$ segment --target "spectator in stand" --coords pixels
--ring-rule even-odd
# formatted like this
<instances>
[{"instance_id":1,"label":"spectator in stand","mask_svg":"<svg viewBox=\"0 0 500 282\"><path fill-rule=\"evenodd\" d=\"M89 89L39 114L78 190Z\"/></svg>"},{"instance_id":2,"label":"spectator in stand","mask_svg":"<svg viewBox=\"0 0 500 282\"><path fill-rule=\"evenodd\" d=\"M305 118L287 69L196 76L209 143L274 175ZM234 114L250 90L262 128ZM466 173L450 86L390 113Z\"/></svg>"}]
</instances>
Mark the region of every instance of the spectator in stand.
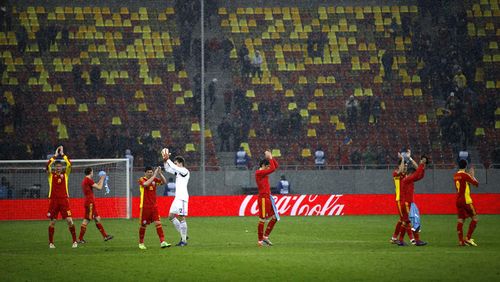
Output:
<instances>
[{"instance_id":1,"label":"spectator in stand","mask_svg":"<svg viewBox=\"0 0 500 282\"><path fill-rule=\"evenodd\" d=\"M47 32L49 44L49 47L56 43L56 36L57 38L58 28L54 25L50 25L48 28Z\"/></svg>"},{"instance_id":2,"label":"spectator in stand","mask_svg":"<svg viewBox=\"0 0 500 282\"><path fill-rule=\"evenodd\" d=\"M227 84L226 86L226 90L224 93L224 99L225 113L226 115L230 113L231 111L231 107L233 98L233 94L230 88L230 84Z\"/></svg>"},{"instance_id":3,"label":"spectator in stand","mask_svg":"<svg viewBox=\"0 0 500 282\"><path fill-rule=\"evenodd\" d=\"M216 88L217 78L213 78L211 82L209 83L208 88L208 97L209 101L208 101L210 106L210 110L212 110L214 103L215 105L216 97Z\"/></svg>"},{"instance_id":4,"label":"spectator in stand","mask_svg":"<svg viewBox=\"0 0 500 282\"><path fill-rule=\"evenodd\" d=\"M349 126L354 126L357 121L358 110L359 104L357 99L356 99L352 94L346 102L346 110L347 118Z\"/></svg>"},{"instance_id":5,"label":"spectator in stand","mask_svg":"<svg viewBox=\"0 0 500 282\"><path fill-rule=\"evenodd\" d=\"M289 181L287 180L285 175L281 175L280 180L277 185L277 189L278 189L280 194L284 195L291 194L291 185Z\"/></svg>"},{"instance_id":6,"label":"spectator in stand","mask_svg":"<svg viewBox=\"0 0 500 282\"><path fill-rule=\"evenodd\" d=\"M249 76L252 72L252 61L249 55L248 54L244 56L242 64L241 73L243 78L248 78Z\"/></svg>"},{"instance_id":7,"label":"spectator in stand","mask_svg":"<svg viewBox=\"0 0 500 282\"><path fill-rule=\"evenodd\" d=\"M238 56L240 63L242 66L243 69L243 65L245 56L249 55L249 51L246 45L242 45L240 49L238 51Z\"/></svg>"},{"instance_id":8,"label":"spectator in stand","mask_svg":"<svg viewBox=\"0 0 500 282\"><path fill-rule=\"evenodd\" d=\"M263 60L261 54L260 56L260 51L256 50L255 53L255 55L252 62L253 71L252 74L254 78L257 75L259 78L262 77L262 72L261 67Z\"/></svg>"},{"instance_id":9,"label":"spectator in stand","mask_svg":"<svg viewBox=\"0 0 500 282\"><path fill-rule=\"evenodd\" d=\"M69 37L69 30L67 26L64 26L61 31L61 42L66 48L69 47L70 42Z\"/></svg>"},{"instance_id":10,"label":"spectator in stand","mask_svg":"<svg viewBox=\"0 0 500 282\"><path fill-rule=\"evenodd\" d=\"M244 168L248 168L250 159L244 148L240 146L239 150L236 152L235 157L235 166L242 169Z\"/></svg>"},{"instance_id":11,"label":"spectator in stand","mask_svg":"<svg viewBox=\"0 0 500 282\"><path fill-rule=\"evenodd\" d=\"M300 134L302 127L302 117L297 109L294 109L290 116L290 125L292 132L295 136L298 136Z\"/></svg>"},{"instance_id":12,"label":"spectator in stand","mask_svg":"<svg viewBox=\"0 0 500 282\"><path fill-rule=\"evenodd\" d=\"M362 156L358 149L355 149L351 154L350 156L351 164L356 165L360 165L361 163Z\"/></svg>"},{"instance_id":13,"label":"spectator in stand","mask_svg":"<svg viewBox=\"0 0 500 282\"><path fill-rule=\"evenodd\" d=\"M48 37L45 26L44 28L42 25L39 30L35 34L37 42L40 55L43 55L44 52L48 50Z\"/></svg>"},{"instance_id":14,"label":"spectator in stand","mask_svg":"<svg viewBox=\"0 0 500 282\"><path fill-rule=\"evenodd\" d=\"M411 19L408 13L403 13L401 17L401 25L402 35L406 37L407 37L410 35L411 25Z\"/></svg>"},{"instance_id":15,"label":"spectator in stand","mask_svg":"<svg viewBox=\"0 0 500 282\"><path fill-rule=\"evenodd\" d=\"M325 153L321 147L318 147L314 154L315 160L315 164L317 168L318 169L320 170L324 169L325 164L326 160L325 159Z\"/></svg>"},{"instance_id":16,"label":"spectator in stand","mask_svg":"<svg viewBox=\"0 0 500 282\"><path fill-rule=\"evenodd\" d=\"M101 87L101 82L100 78L101 72L99 66L95 65L94 65L91 70L90 74L90 78L92 85L92 87L95 94Z\"/></svg>"},{"instance_id":17,"label":"spectator in stand","mask_svg":"<svg viewBox=\"0 0 500 282\"><path fill-rule=\"evenodd\" d=\"M217 130L220 140L220 145L219 150L222 152L226 151L226 152L230 151L230 145L229 140L233 130L231 125L228 120L224 117L222 122L218 125Z\"/></svg>"},{"instance_id":18,"label":"spectator in stand","mask_svg":"<svg viewBox=\"0 0 500 282\"><path fill-rule=\"evenodd\" d=\"M376 157L377 157L374 153L371 147L369 145L365 151L362 156L364 165L372 165L376 164Z\"/></svg>"},{"instance_id":19,"label":"spectator in stand","mask_svg":"<svg viewBox=\"0 0 500 282\"><path fill-rule=\"evenodd\" d=\"M383 55L381 60L384 68L385 75L385 79L388 80L392 80L392 66L394 61L393 54L391 50L387 50Z\"/></svg>"},{"instance_id":20,"label":"spectator in stand","mask_svg":"<svg viewBox=\"0 0 500 282\"><path fill-rule=\"evenodd\" d=\"M81 74L83 74L80 65L76 64L77 65L74 65L72 70L74 90L77 91L81 90L82 85L83 87L84 81Z\"/></svg>"},{"instance_id":21,"label":"spectator in stand","mask_svg":"<svg viewBox=\"0 0 500 282\"><path fill-rule=\"evenodd\" d=\"M166 183L165 188L163 196L175 196L176 185L172 177L171 176L168 180L167 185Z\"/></svg>"},{"instance_id":22,"label":"spectator in stand","mask_svg":"<svg viewBox=\"0 0 500 282\"><path fill-rule=\"evenodd\" d=\"M381 114L381 102L379 97L375 97L372 106L372 110L371 110L373 117L373 123L376 124L377 124L380 118Z\"/></svg>"},{"instance_id":23,"label":"spectator in stand","mask_svg":"<svg viewBox=\"0 0 500 282\"><path fill-rule=\"evenodd\" d=\"M399 26L395 17L393 17L390 25L389 32L393 38L394 38L400 34L399 30Z\"/></svg>"},{"instance_id":24,"label":"spectator in stand","mask_svg":"<svg viewBox=\"0 0 500 282\"><path fill-rule=\"evenodd\" d=\"M231 63L231 61L230 54L234 47L234 43L227 37L224 37L221 44L222 45L223 55L223 67L226 68L230 67Z\"/></svg>"},{"instance_id":25,"label":"spectator in stand","mask_svg":"<svg viewBox=\"0 0 500 282\"><path fill-rule=\"evenodd\" d=\"M4 0L0 1L0 31L10 31L12 28L12 13L11 15L12 8L9 1L7 0Z\"/></svg>"},{"instance_id":26,"label":"spectator in stand","mask_svg":"<svg viewBox=\"0 0 500 282\"><path fill-rule=\"evenodd\" d=\"M362 121L368 124L371 113L370 111L371 105L371 97L369 96L363 99L360 104L360 116Z\"/></svg>"},{"instance_id":27,"label":"spectator in stand","mask_svg":"<svg viewBox=\"0 0 500 282\"><path fill-rule=\"evenodd\" d=\"M26 49L28 37L28 34L24 26L20 26L17 32L16 33L16 37L18 44L18 52L22 54L24 54L24 53Z\"/></svg>"}]
</instances>

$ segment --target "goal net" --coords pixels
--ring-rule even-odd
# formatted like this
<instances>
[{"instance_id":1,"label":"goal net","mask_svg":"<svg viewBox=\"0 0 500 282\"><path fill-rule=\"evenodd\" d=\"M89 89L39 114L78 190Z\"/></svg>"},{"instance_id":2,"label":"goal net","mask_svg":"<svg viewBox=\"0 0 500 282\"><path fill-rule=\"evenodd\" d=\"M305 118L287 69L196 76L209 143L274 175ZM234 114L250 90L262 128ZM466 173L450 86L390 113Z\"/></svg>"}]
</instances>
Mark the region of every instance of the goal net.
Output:
<instances>
[{"instance_id":1,"label":"goal net","mask_svg":"<svg viewBox=\"0 0 500 282\"><path fill-rule=\"evenodd\" d=\"M41 219L46 219L48 204L47 198L49 189L47 174L45 168L47 161L29 160L17 160L13 161L0 161L0 220ZM74 218L82 218L84 214L84 195L81 187L81 183L85 176L84 171L87 166L93 168L95 183L99 180L99 171L105 171L108 177L107 184L109 188L108 193L106 188L99 190L93 189L96 200L96 208L100 216L104 218L131 218L131 196L130 192L131 174L129 159L71 159L72 167L69 177L68 191L71 211Z\"/></svg>"}]
</instances>

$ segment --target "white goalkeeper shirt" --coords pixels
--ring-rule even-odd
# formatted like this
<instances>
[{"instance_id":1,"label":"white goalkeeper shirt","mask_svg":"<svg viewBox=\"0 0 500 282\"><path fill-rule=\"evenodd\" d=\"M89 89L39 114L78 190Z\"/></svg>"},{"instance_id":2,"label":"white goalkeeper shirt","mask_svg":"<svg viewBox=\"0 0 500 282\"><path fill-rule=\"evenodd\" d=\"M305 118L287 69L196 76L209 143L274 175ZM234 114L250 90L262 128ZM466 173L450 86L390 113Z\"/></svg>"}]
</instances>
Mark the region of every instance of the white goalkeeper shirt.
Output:
<instances>
[{"instance_id":1,"label":"white goalkeeper shirt","mask_svg":"<svg viewBox=\"0 0 500 282\"><path fill-rule=\"evenodd\" d=\"M176 183L175 199L179 199L184 201L188 201L189 197L187 186L189 181L190 175L190 173L188 169L184 167L180 167L175 164L169 159L164 163L164 167L166 171L172 174L176 175L176 180L175 185Z\"/></svg>"}]
</instances>

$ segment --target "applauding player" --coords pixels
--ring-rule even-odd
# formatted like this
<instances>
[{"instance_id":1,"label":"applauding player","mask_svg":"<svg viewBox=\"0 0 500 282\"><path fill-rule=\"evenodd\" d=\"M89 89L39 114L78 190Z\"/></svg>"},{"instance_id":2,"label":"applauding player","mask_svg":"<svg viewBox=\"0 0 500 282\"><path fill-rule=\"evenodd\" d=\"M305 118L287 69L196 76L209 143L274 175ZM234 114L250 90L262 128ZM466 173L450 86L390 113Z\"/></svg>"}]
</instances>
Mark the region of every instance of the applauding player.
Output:
<instances>
[{"instance_id":1,"label":"applauding player","mask_svg":"<svg viewBox=\"0 0 500 282\"><path fill-rule=\"evenodd\" d=\"M258 230L258 247L262 246L264 244L272 246L272 244L268 237L272 231L274 226L277 221L277 212L275 212L270 189L269 179L269 175L275 171L278 167L278 163L273 157L271 151L265 151L265 158L259 162L259 169L255 172L255 177L258 188L259 195L258 196L259 217ZM270 219L270 220L264 234L264 228L265 222Z\"/></svg>"},{"instance_id":2,"label":"applauding player","mask_svg":"<svg viewBox=\"0 0 500 282\"><path fill-rule=\"evenodd\" d=\"M469 183L477 187L479 184L474 175L474 168L471 168L469 172L466 172L467 162L466 160L459 160L459 171L454 176L454 181L457 192L456 204L458 217L457 230L459 241L459 245L463 246L467 245L472 246L478 246L471 237L476 227L478 219L475 209L472 203L472 199L470 195L470 188ZM472 219L469 226L466 238L463 237L463 227L464 221L469 217Z\"/></svg>"},{"instance_id":3,"label":"applauding player","mask_svg":"<svg viewBox=\"0 0 500 282\"><path fill-rule=\"evenodd\" d=\"M96 226L102 235L105 241L111 240L114 236L106 234L106 233L101 223L101 218L98 214L97 209L95 205L95 199L93 189L101 190L103 187L104 180L106 176L103 172L97 184L93 180L93 170L90 166L84 169L85 176L81 184L83 192L85 196L85 202L84 206L85 212L84 219L81 226L78 243L81 244L86 243L84 237L89 221L95 220Z\"/></svg>"},{"instance_id":4,"label":"applauding player","mask_svg":"<svg viewBox=\"0 0 500 282\"><path fill-rule=\"evenodd\" d=\"M140 199L140 218L139 241L139 248L143 250L147 249L144 243L144 238L147 225L154 222L155 224L157 233L160 240L160 247L164 248L172 246L164 240L165 238L161 223L156 200L156 191L158 186L166 183L166 179L161 172L161 168L157 167L153 172L153 168L149 166L145 168L145 175L139 179L140 191L141 196Z\"/></svg>"},{"instance_id":5,"label":"applauding player","mask_svg":"<svg viewBox=\"0 0 500 282\"><path fill-rule=\"evenodd\" d=\"M77 248L78 246L76 238L76 233L69 204L68 185L69 175L71 171L71 162L66 154L64 155L63 146L59 146L56 150L54 156L50 158L46 166L47 176L48 174L49 191L48 195L49 201L49 207L47 215L50 220L48 231L49 235L49 248L55 248L53 237L54 237L55 224L59 213L63 219L66 219L73 242L72 247ZM61 161L56 159L61 156L66 164L66 168L64 169ZM54 172L51 165L55 164L55 170Z\"/></svg>"},{"instance_id":6,"label":"applauding player","mask_svg":"<svg viewBox=\"0 0 500 282\"><path fill-rule=\"evenodd\" d=\"M399 159L398 164L398 168L393 171L393 179L395 187L395 195L396 205L398 209L399 213L399 219L396 225L395 230L391 239L391 243L396 243L398 239L398 235L399 235L404 216L403 212L401 208L401 203L404 202L400 187L400 181L405 175L406 170L406 166L402 154L398 152L398 157Z\"/></svg>"},{"instance_id":7,"label":"applauding player","mask_svg":"<svg viewBox=\"0 0 500 282\"><path fill-rule=\"evenodd\" d=\"M181 236L181 241L175 246L187 246L187 226L186 217L188 214L188 206L189 196L187 187L190 176L190 172L185 166L185 162L184 158L180 156L175 156L173 163L170 159L169 149L165 148L162 151L162 157L164 161L164 167L167 172L176 175L176 188L174 201L172 203L169 212L169 219L173 224Z\"/></svg>"}]
</instances>

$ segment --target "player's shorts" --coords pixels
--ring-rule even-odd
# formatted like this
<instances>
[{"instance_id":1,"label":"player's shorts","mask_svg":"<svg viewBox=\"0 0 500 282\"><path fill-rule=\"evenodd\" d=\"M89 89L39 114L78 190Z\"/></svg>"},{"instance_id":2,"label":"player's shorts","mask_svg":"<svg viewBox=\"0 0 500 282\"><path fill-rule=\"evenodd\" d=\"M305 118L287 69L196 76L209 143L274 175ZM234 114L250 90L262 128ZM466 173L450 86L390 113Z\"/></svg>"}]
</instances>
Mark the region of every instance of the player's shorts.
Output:
<instances>
[{"instance_id":1,"label":"player's shorts","mask_svg":"<svg viewBox=\"0 0 500 282\"><path fill-rule=\"evenodd\" d=\"M142 225L146 225L152 223L156 221L160 221L160 217L159 215L158 208L156 207L144 207L140 209L140 222Z\"/></svg>"},{"instance_id":2,"label":"player's shorts","mask_svg":"<svg viewBox=\"0 0 500 282\"><path fill-rule=\"evenodd\" d=\"M408 222L411 220L409 219L410 205L411 203L406 202L402 201L399 201L398 210L399 210L400 220L403 222Z\"/></svg>"},{"instance_id":3,"label":"player's shorts","mask_svg":"<svg viewBox=\"0 0 500 282\"><path fill-rule=\"evenodd\" d=\"M97 209L94 203L89 203L89 204L84 206L85 210L85 212L84 219L91 220L92 220L99 216Z\"/></svg>"},{"instance_id":4,"label":"player's shorts","mask_svg":"<svg viewBox=\"0 0 500 282\"><path fill-rule=\"evenodd\" d=\"M471 204L467 204L463 203L464 204L458 203L457 204L457 215L459 219L465 219L469 217L472 217L477 215L476 211L472 203Z\"/></svg>"},{"instance_id":5,"label":"player's shorts","mask_svg":"<svg viewBox=\"0 0 500 282\"><path fill-rule=\"evenodd\" d=\"M258 200L259 214L259 218L262 219L266 219L271 217L276 214L275 213L274 210L272 206L271 200L269 195L261 196L259 194Z\"/></svg>"},{"instance_id":6,"label":"player's shorts","mask_svg":"<svg viewBox=\"0 0 500 282\"><path fill-rule=\"evenodd\" d=\"M62 218L65 219L72 216L72 215L69 204L69 200L68 198L64 198L60 199L54 198L56 199L49 199L49 207L48 211L47 216L50 219L56 219L58 218L58 214L60 213Z\"/></svg>"},{"instance_id":7,"label":"player's shorts","mask_svg":"<svg viewBox=\"0 0 500 282\"><path fill-rule=\"evenodd\" d=\"M175 198L171 205L169 212L170 214L174 214L182 216L187 216L188 214L188 201L186 201L179 199Z\"/></svg>"}]
</instances>

